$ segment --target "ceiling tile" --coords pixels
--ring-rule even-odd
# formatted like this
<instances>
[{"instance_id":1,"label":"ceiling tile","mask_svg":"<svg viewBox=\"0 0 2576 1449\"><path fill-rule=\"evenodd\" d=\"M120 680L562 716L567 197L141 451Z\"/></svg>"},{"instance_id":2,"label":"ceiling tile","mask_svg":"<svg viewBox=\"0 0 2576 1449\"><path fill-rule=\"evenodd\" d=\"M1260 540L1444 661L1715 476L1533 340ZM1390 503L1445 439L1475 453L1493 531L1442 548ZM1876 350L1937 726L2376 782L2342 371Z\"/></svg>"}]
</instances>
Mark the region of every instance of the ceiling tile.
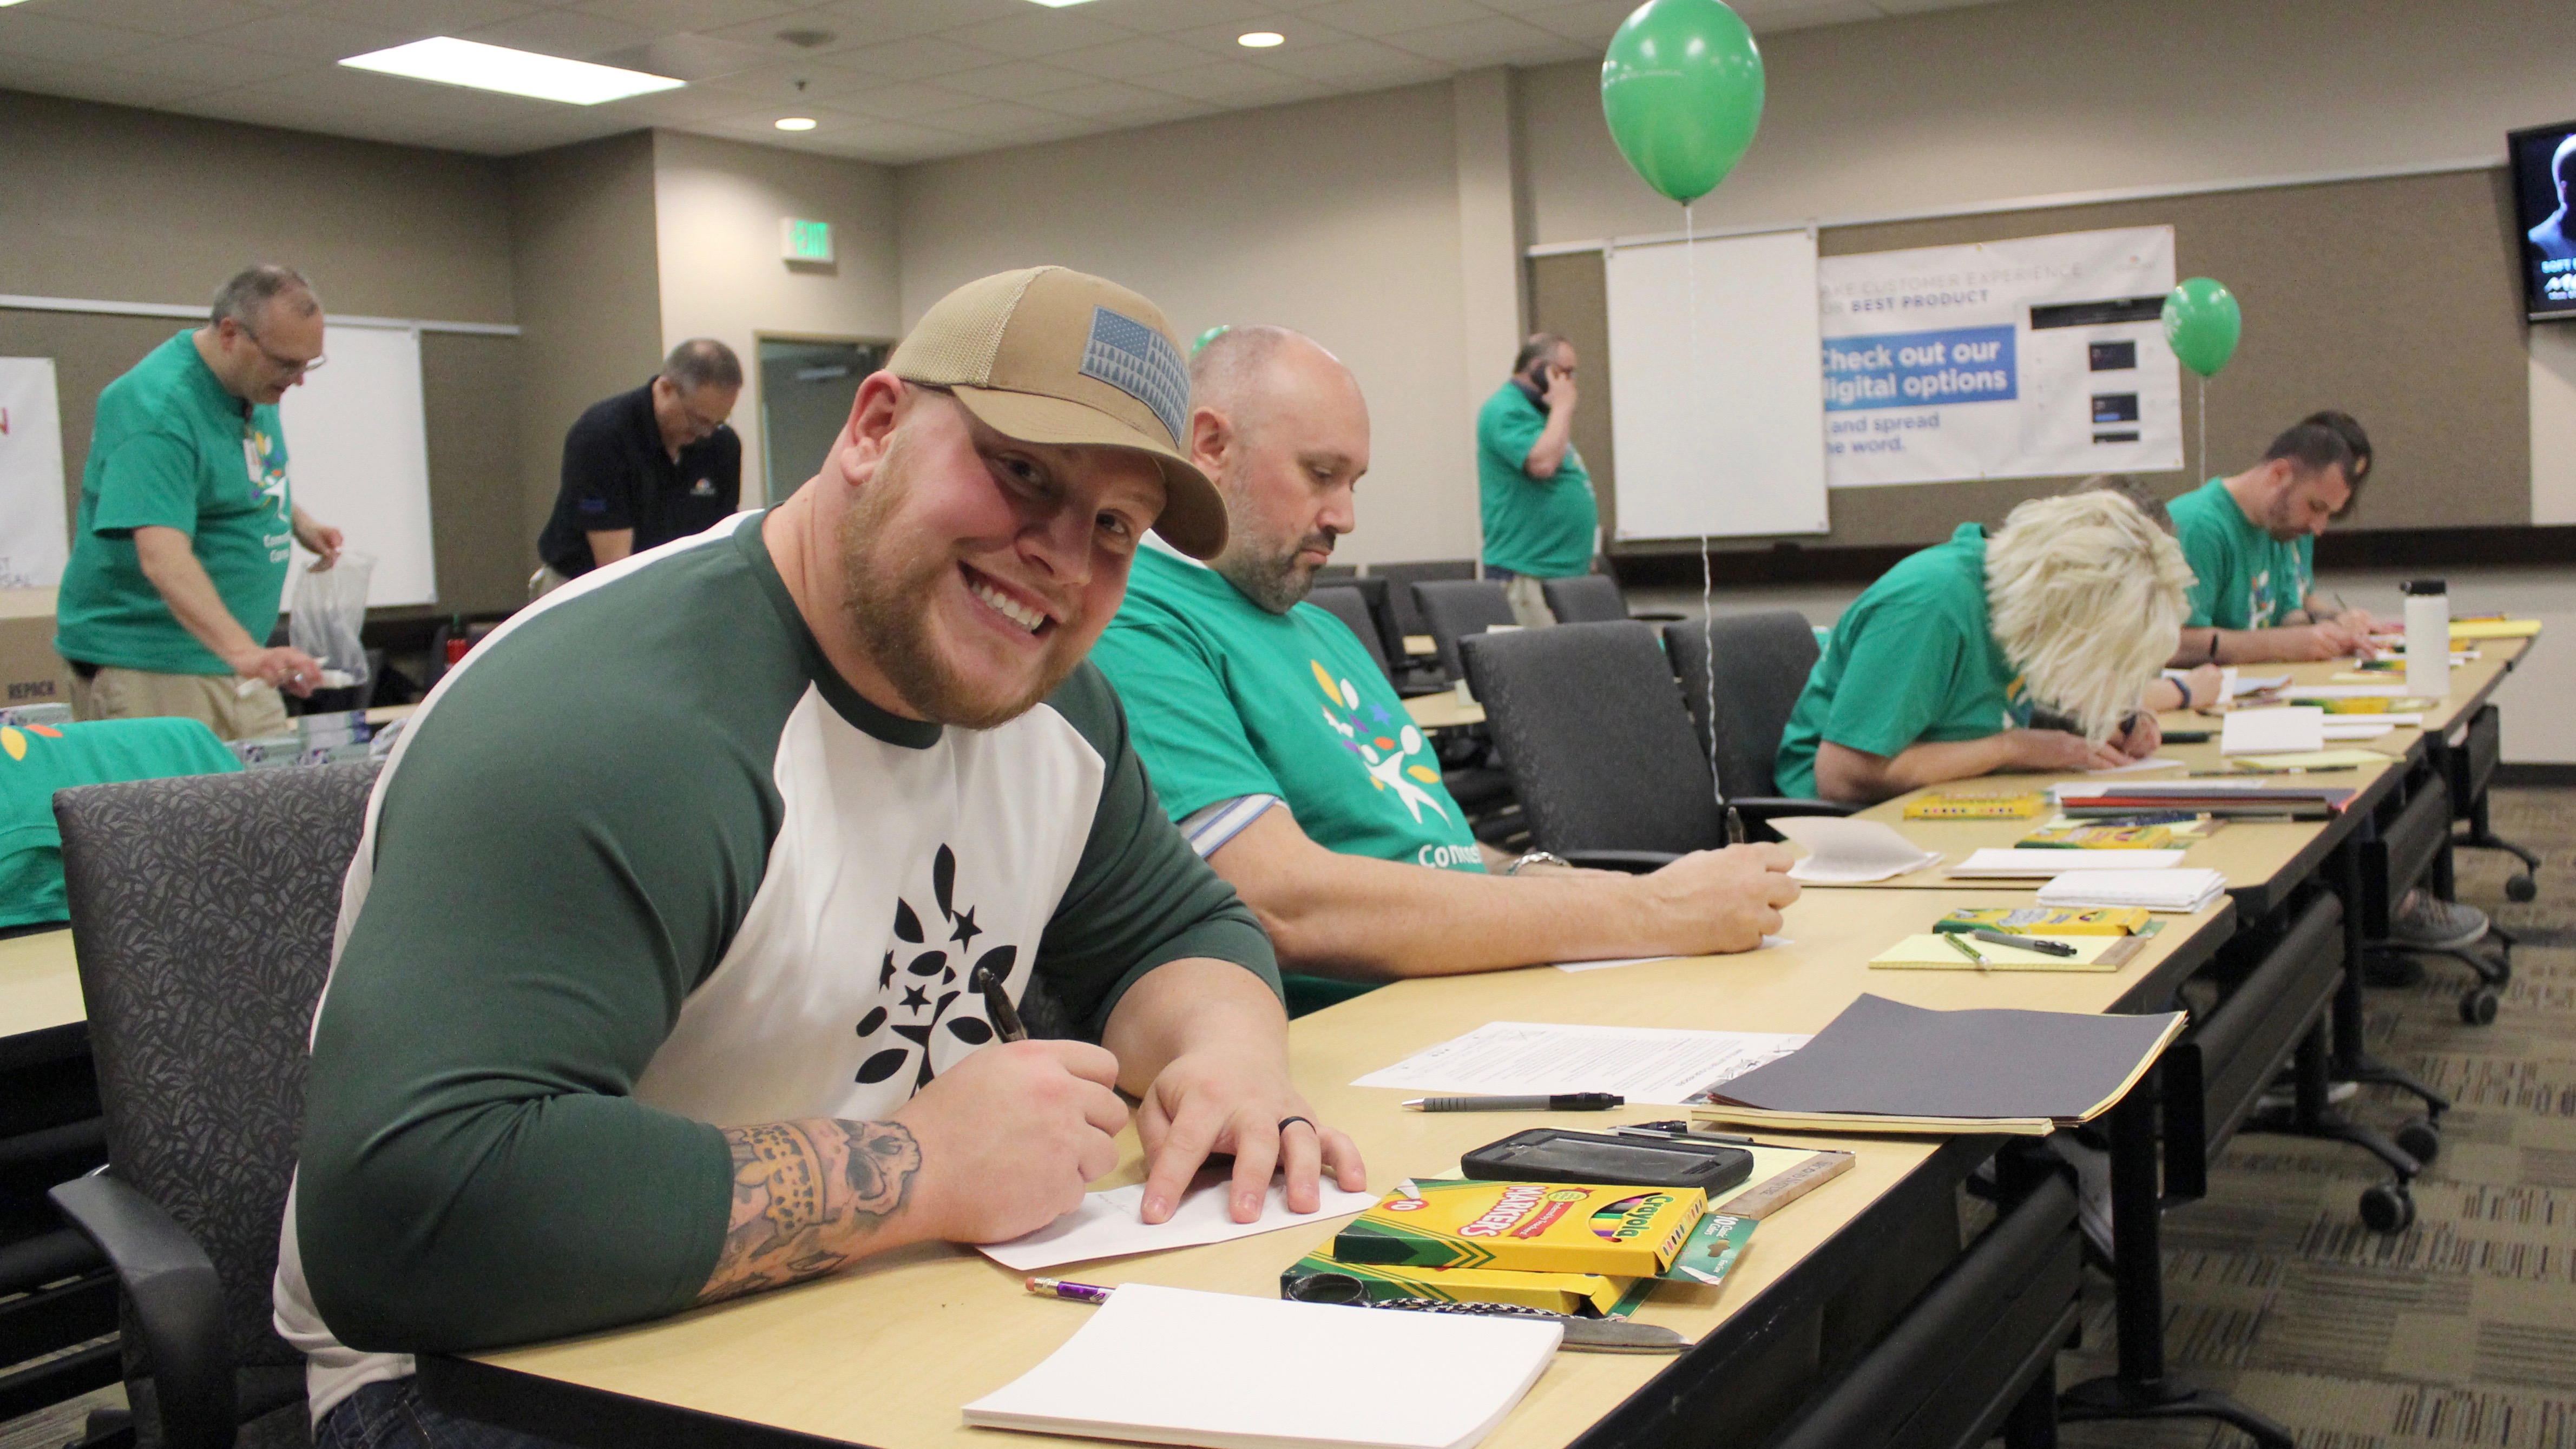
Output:
<instances>
[{"instance_id":1,"label":"ceiling tile","mask_svg":"<svg viewBox=\"0 0 2576 1449\"><path fill-rule=\"evenodd\" d=\"M1133 33L1111 23L1086 17L1079 8L1054 9L1024 4L1027 13L944 29L941 34L950 40L1016 58L1050 57L1076 48L1099 45L1128 38Z\"/></svg>"},{"instance_id":2,"label":"ceiling tile","mask_svg":"<svg viewBox=\"0 0 2576 1449\"><path fill-rule=\"evenodd\" d=\"M1219 56L1272 58L1291 49L1330 44L1357 38L1348 32L1296 14L1284 14L1276 10L1243 20L1211 25L1199 25L1168 32L1166 38ZM1237 44L1237 36L1252 30L1268 30L1284 36L1284 46L1256 51Z\"/></svg>"},{"instance_id":3,"label":"ceiling tile","mask_svg":"<svg viewBox=\"0 0 2576 1449\"><path fill-rule=\"evenodd\" d=\"M275 11L241 0L79 0L76 11L70 6L55 5L36 13L88 23L101 24L158 36L184 36L274 15Z\"/></svg>"},{"instance_id":4,"label":"ceiling tile","mask_svg":"<svg viewBox=\"0 0 2576 1449\"><path fill-rule=\"evenodd\" d=\"M1871 0L1876 9L1889 15L1901 15L1961 8L1996 3L1996 0Z\"/></svg>"},{"instance_id":5,"label":"ceiling tile","mask_svg":"<svg viewBox=\"0 0 2576 1449\"><path fill-rule=\"evenodd\" d=\"M887 85L885 77L864 74L820 60L808 59L795 61L766 61L758 66L704 83L704 87L748 98L761 105L791 105L801 100L828 102L834 98Z\"/></svg>"},{"instance_id":6,"label":"ceiling tile","mask_svg":"<svg viewBox=\"0 0 2576 1449\"><path fill-rule=\"evenodd\" d=\"M673 33L644 44L598 52L587 58L598 62L697 83L742 73L773 62L771 53L757 47L691 33Z\"/></svg>"},{"instance_id":7,"label":"ceiling tile","mask_svg":"<svg viewBox=\"0 0 2576 1449\"><path fill-rule=\"evenodd\" d=\"M585 0L571 7L582 13L632 24L659 33L709 32L728 26L748 24L790 14L801 7L793 0ZM391 0L393 4L409 0Z\"/></svg>"},{"instance_id":8,"label":"ceiling tile","mask_svg":"<svg viewBox=\"0 0 2576 1449\"><path fill-rule=\"evenodd\" d=\"M647 44L655 38L653 32L638 25L568 10L549 10L467 31L465 38L561 57L586 58L603 52Z\"/></svg>"},{"instance_id":9,"label":"ceiling tile","mask_svg":"<svg viewBox=\"0 0 2576 1449\"><path fill-rule=\"evenodd\" d=\"M1070 116L1110 119L1168 110L1179 99L1171 94L1119 82L1102 82L1031 98L1029 103L1039 108Z\"/></svg>"},{"instance_id":10,"label":"ceiling tile","mask_svg":"<svg viewBox=\"0 0 2576 1449\"><path fill-rule=\"evenodd\" d=\"M939 128L973 136L997 136L1006 134L1058 130L1074 119L1057 112L1005 101L980 101L971 107L939 114L934 118ZM1097 128L1076 126L1076 130Z\"/></svg>"},{"instance_id":11,"label":"ceiling tile","mask_svg":"<svg viewBox=\"0 0 2576 1449\"><path fill-rule=\"evenodd\" d=\"M984 98L1017 99L1095 83L1095 77L1053 65L1030 61L1014 61L940 76L939 85Z\"/></svg>"},{"instance_id":12,"label":"ceiling tile","mask_svg":"<svg viewBox=\"0 0 2576 1449\"><path fill-rule=\"evenodd\" d=\"M1141 34L1163 35L1185 27L1234 24L1274 14L1281 7L1263 0L1096 0L1097 17Z\"/></svg>"},{"instance_id":13,"label":"ceiling tile","mask_svg":"<svg viewBox=\"0 0 2576 1449\"><path fill-rule=\"evenodd\" d=\"M1636 8L1631 0L1578 0L1571 4L1557 4L1547 9L1525 12L1520 18L1552 33L1596 47L1605 46L1622 21Z\"/></svg>"},{"instance_id":14,"label":"ceiling tile","mask_svg":"<svg viewBox=\"0 0 2576 1449\"><path fill-rule=\"evenodd\" d=\"M940 37L922 36L899 41L834 52L830 57L833 64L891 79L920 80L988 66L1006 58L995 53L976 49Z\"/></svg>"},{"instance_id":15,"label":"ceiling tile","mask_svg":"<svg viewBox=\"0 0 2576 1449\"><path fill-rule=\"evenodd\" d=\"M625 118L634 126L668 125L684 127L700 121L739 116L763 107L754 98L695 85L675 90L654 93L605 103L592 110Z\"/></svg>"},{"instance_id":16,"label":"ceiling tile","mask_svg":"<svg viewBox=\"0 0 2576 1449\"><path fill-rule=\"evenodd\" d=\"M1485 19L1432 27L1383 37L1383 42L1424 57L1464 68L1503 63L1538 63L1569 58L1574 54L1571 41L1514 18L1493 15Z\"/></svg>"},{"instance_id":17,"label":"ceiling tile","mask_svg":"<svg viewBox=\"0 0 2576 1449\"><path fill-rule=\"evenodd\" d=\"M118 70L173 80L200 80L193 94L274 80L314 69L315 62L213 43L200 39L168 41L117 56L111 64Z\"/></svg>"},{"instance_id":18,"label":"ceiling tile","mask_svg":"<svg viewBox=\"0 0 2576 1449\"><path fill-rule=\"evenodd\" d=\"M226 44L329 63L420 38L414 34L385 25L351 23L320 14L306 13L255 21L210 32L209 37Z\"/></svg>"},{"instance_id":19,"label":"ceiling tile","mask_svg":"<svg viewBox=\"0 0 2576 1449\"><path fill-rule=\"evenodd\" d=\"M1257 62L1266 68L1339 86L1366 83L1399 84L1438 78L1447 71L1437 63L1378 41L1361 39L1304 49L1282 47Z\"/></svg>"},{"instance_id":20,"label":"ceiling tile","mask_svg":"<svg viewBox=\"0 0 2576 1449\"><path fill-rule=\"evenodd\" d=\"M77 66L0 53L0 87L79 99L147 107L165 107L184 98L213 89L202 71L195 77L110 70L96 65Z\"/></svg>"},{"instance_id":21,"label":"ceiling tile","mask_svg":"<svg viewBox=\"0 0 2576 1449\"><path fill-rule=\"evenodd\" d=\"M1208 56L1203 50L1151 36L1140 36L1107 44L1052 53L1047 58L1055 64L1085 72L1093 76L1112 79L1147 75L1204 63Z\"/></svg>"},{"instance_id":22,"label":"ceiling tile","mask_svg":"<svg viewBox=\"0 0 2576 1449\"><path fill-rule=\"evenodd\" d=\"M949 154L980 148L982 144L955 132L897 122L876 121L816 139L811 149L887 162L898 162L935 154Z\"/></svg>"},{"instance_id":23,"label":"ceiling tile","mask_svg":"<svg viewBox=\"0 0 2576 1449\"><path fill-rule=\"evenodd\" d=\"M873 44L941 30L979 21L1019 17L1032 12L1027 0L827 0L814 9L815 23L840 32L844 44Z\"/></svg>"},{"instance_id":24,"label":"ceiling tile","mask_svg":"<svg viewBox=\"0 0 2576 1449\"><path fill-rule=\"evenodd\" d=\"M712 134L781 145L793 145L806 139L876 124L875 118L826 107L803 107L794 112L818 123L812 131L782 132L774 126L776 115L768 112L753 113L692 123L691 129L702 134Z\"/></svg>"},{"instance_id":25,"label":"ceiling tile","mask_svg":"<svg viewBox=\"0 0 2576 1449\"><path fill-rule=\"evenodd\" d=\"M944 128L953 125L949 118L964 109L1010 104L984 99L930 84L900 83L839 97L838 106L879 120L896 121L936 120L932 123Z\"/></svg>"},{"instance_id":26,"label":"ceiling tile","mask_svg":"<svg viewBox=\"0 0 2576 1449\"><path fill-rule=\"evenodd\" d=\"M1324 88L1307 79L1241 61L1211 60L1191 69L1160 74L1139 82L1149 89L1224 106L1269 104L1276 97L1293 93L1299 95L1324 94Z\"/></svg>"},{"instance_id":27,"label":"ceiling tile","mask_svg":"<svg viewBox=\"0 0 2576 1449\"><path fill-rule=\"evenodd\" d=\"M542 8L543 0L330 0L327 13L341 20L384 27L413 38L441 35L459 35L472 28L490 25L528 15Z\"/></svg>"},{"instance_id":28,"label":"ceiling tile","mask_svg":"<svg viewBox=\"0 0 2576 1449\"><path fill-rule=\"evenodd\" d=\"M1883 18L1879 12L1861 0L1786 0L1786 3L1770 3L1757 8L1748 5L1743 18L1758 35L1809 27Z\"/></svg>"},{"instance_id":29,"label":"ceiling tile","mask_svg":"<svg viewBox=\"0 0 2576 1449\"><path fill-rule=\"evenodd\" d=\"M1373 36L1491 18L1493 10L1475 0L1332 0L1302 11L1304 16L1359 36Z\"/></svg>"},{"instance_id":30,"label":"ceiling tile","mask_svg":"<svg viewBox=\"0 0 2576 1449\"><path fill-rule=\"evenodd\" d=\"M47 13L0 8L0 54L33 59L76 63L101 61L159 43L162 37L119 28L60 18Z\"/></svg>"}]
</instances>

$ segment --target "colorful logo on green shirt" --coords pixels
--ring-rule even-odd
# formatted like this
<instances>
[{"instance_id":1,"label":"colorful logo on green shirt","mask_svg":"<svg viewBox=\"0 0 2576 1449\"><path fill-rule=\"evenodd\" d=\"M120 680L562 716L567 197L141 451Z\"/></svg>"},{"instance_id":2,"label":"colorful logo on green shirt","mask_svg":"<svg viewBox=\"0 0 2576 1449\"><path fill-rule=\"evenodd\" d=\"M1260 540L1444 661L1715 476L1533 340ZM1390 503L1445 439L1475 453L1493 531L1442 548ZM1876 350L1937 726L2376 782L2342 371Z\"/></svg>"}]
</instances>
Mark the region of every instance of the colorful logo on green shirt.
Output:
<instances>
[{"instance_id":1,"label":"colorful logo on green shirt","mask_svg":"<svg viewBox=\"0 0 2576 1449\"><path fill-rule=\"evenodd\" d=\"M1312 673L1328 702L1322 711L1326 725L1335 732L1344 749L1360 758L1372 783L1381 791L1392 790L1418 824L1426 805L1444 822L1449 815L1438 799L1420 787L1439 784L1441 777L1423 734L1408 720L1398 726L1398 716L1380 704L1364 704L1358 690L1348 680L1337 680L1321 662L1310 658Z\"/></svg>"}]
</instances>

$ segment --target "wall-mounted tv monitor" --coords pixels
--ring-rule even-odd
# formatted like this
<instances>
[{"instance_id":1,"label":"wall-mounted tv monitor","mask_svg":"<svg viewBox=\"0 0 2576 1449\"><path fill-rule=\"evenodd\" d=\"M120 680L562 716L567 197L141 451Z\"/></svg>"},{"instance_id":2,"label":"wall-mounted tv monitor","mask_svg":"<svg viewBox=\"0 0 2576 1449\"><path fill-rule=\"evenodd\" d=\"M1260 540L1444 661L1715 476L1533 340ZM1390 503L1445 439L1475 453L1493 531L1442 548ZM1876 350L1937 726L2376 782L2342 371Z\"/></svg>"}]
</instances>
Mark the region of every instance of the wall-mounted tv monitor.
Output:
<instances>
[{"instance_id":1,"label":"wall-mounted tv monitor","mask_svg":"<svg viewBox=\"0 0 2576 1449\"><path fill-rule=\"evenodd\" d=\"M2533 320L2576 318L2576 121L2512 132L2507 139L2517 206L2527 312Z\"/></svg>"}]
</instances>

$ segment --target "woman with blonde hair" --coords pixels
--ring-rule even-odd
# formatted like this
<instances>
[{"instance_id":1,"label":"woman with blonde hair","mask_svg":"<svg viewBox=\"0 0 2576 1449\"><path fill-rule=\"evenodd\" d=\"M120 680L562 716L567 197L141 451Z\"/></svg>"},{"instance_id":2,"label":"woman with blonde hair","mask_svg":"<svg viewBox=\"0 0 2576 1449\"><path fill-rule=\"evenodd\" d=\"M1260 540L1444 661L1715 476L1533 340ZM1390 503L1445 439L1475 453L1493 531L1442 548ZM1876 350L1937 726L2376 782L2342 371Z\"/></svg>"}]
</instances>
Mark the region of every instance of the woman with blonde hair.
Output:
<instances>
[{"instance_id":1,"label":"woman with blonde hair","mask_svg":"<svg viewBox=\"0 0 2576 1449\"><path fill-rule=\"evenodd\" d=\"M2063 495L2025 501L1990 535L1984 524L1963 524L1947 543L1915 553L1878 580L1843 614L1784 731L1776 773L1781 792L1866 804L1938 782L2009 771L2068 773L2149 757L2162 741L2153 716L2139 707L2178 640L2192 576L2176 541L2110 480L2101 478ZM2034 707L2070 719L2080 733L2030 727Z\"/></svg>"}]
</instances>

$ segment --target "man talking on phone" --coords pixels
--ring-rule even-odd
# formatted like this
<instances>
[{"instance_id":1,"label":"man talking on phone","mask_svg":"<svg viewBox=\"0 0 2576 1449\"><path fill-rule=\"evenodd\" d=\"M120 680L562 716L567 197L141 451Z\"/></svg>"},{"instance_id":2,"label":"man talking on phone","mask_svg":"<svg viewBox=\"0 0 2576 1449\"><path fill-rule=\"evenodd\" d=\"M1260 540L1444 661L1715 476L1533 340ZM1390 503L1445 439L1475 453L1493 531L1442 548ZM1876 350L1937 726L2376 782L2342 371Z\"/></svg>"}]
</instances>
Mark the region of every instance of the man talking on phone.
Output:
<instances>
[{"instance_id":1,"label":"man talking on phone","mask_svg":"<svg viewBox=\"0 0 2576 1449\"><path fill-rule=\"evenodd\" d=\"M1504 582L1518 622L1531 628L1556 623L1545 599L1541 581L1590 573L1598 535L1597 505L1588 473L1570 437L1577 401L1575 349L1561 337L1538 332L1521 345L1512 376L1483 404L1477 424L1485 576Z\"/></svg>"}]
</instances>

